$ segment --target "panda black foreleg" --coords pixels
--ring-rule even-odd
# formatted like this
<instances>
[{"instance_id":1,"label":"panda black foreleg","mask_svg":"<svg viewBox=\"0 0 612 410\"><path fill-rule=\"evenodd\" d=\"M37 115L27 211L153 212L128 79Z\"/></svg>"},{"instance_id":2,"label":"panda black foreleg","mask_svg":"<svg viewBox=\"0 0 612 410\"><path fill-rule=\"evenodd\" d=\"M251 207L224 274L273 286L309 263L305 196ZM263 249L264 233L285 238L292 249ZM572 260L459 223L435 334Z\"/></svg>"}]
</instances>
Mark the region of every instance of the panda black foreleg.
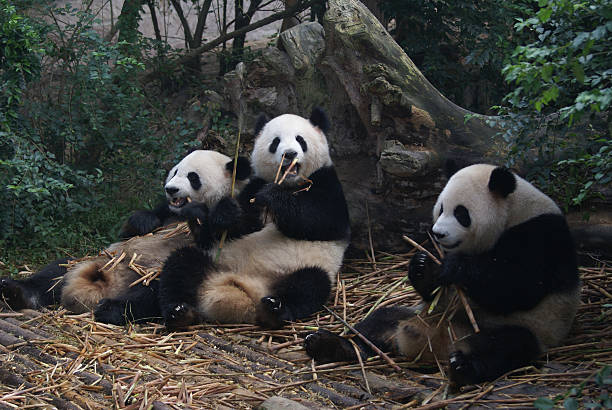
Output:
<instances>
[{"instance_id":1,"label":"panda black foreleg","mask_svg":"<svg viewBox=\"0 0 612 410\"><path fill-rule=\"evenodd\" d=\"M404 307L395 306L377 309L364 320L355 325L355 329L381 350L387 352L395 352L397 345L396 334L401 321L414 317L414 311ZM319 364L341 361L358 361L353 345L346 339L323 329L321 329L307 336L304 343L307 353ZM359 337L352 337L358 347L362 358L366 358L374 354L371 348Z\"/></svg>"},{"instance_id":2,"label":"panda black foreleg","mask_svg":"<svg viewBox=\"0 0 612 410\"><path fill-rule=\"evenodd\" d=\"M192 247L184 247L173 252L165 262L160 275L159 306L167 327L172 328L180 328L199 322L199 317L196 307L197 305L199 288L213 264L211 257L198 248Z\"/></svg>"},{"instance_id":3,"label":"panda black foreleg","mask_svg":"<svg viewBox=\"0 0 612 410\"><path fill-rule=\"evenodd\" d=\"M258 320L261 325L272 328L281 327L285 321L291 321L306 317L321 309L329 297L331 290L331 284L328 273L317 267L309 267L297 270L281 279L272 286L270 295L262 298L257 314Z\"/></svg>"},{"instance_id":4,"label":"panda black foreleg","mask_svg":"<svg viewBox=\"0 0 612 410\"><path fill-rule=\"evenodd\" d=\"M434 297L433 291L440 286L440 278L439 269L425 252L418 252L411 258L408 270L408 276L413 287L425 301L432 301Z\"/></svg>"},{"instance_id":5,"label":"panda black foreleg","mask_svg":"<svg viewBox=\"0 0 612 410\"><path fill-rule=\"evenodd\" d=\"M479 383L493 380L511 370L525 366L532 362L540 356L541 352L538 341L533 333L526 328L519 326L505 326L494 329L484 329L479 332L468 337L457 344L458 349L449 355L450 373L450 378L454 385L460 386Z\"/></svg>"},{"instance_id":6,"label":"panda black foreleg","mask_svg":"<svg viewBox=\"0 0 612 410\"><path fill-rule=\"evenodd\" d=\"M140 284L133 287L129 288L127 292L120 297L115 299L102 299L98 304L94 312L94 316L96 321L118 325L123 325L129 322L134 322L159 319L161 315L158 298L159 288L159 281L154 281L147 286Z\"/></svg>"},{"instance_id":7,"label":"panda black foreleg","mask_svg":"<svg viewBox=\"0 0 612 410\"><path fill-rule=\"evenodd\" d=\"M7 278L0 279L0 294L1 300L8 304L12 309L17 310L27 308L31 308L35 309L40 307L58 304L60 301L63 282L61 278L66 272L66 267L62 265L68 262L69 258L61 258L47 265L35 274L24 280L15 280Z\"/></svg>"},{"instance_id":8,"label":"panda black foreleg","mask_svg":"<svg viewBox=\"0 0 612 410\"><path fill-rule=\"evenodd\" d=\"M154 210L138 210L131 214L128 219L122 227L118 238L125 239L136 236L141 236L151 232L171 221L172 216L178 218L178 216L172 213L166 201L164 201L158 205Z\"/></svg>"}]
</instances>

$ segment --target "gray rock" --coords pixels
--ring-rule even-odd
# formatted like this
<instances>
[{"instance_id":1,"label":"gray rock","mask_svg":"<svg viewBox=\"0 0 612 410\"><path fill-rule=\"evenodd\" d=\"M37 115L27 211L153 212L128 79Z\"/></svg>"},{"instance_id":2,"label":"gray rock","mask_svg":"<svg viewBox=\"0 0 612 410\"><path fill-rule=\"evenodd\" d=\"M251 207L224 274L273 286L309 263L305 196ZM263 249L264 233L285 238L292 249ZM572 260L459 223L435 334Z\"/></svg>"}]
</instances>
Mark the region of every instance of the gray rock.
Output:
<instances>
[{"instance_id":1,"label":"gray rock","mask_svg":"<svg viewBox=\"0 0 612 410\"><path fill-rule=\"evenodd\" d=\"M390 140L384 142L379 162L384 171L398 177L412 177L424 175L433 168L431 164L434 160L436 156L432 151L423 149L417 150L412 150L407 148L400 142L396 140Z\"/></svg>"},{"instance_id":2,"label":"gray rock","mask_svg":"<svg viewBox=\"0 0 612 410\"><path fill-rule=\"evenodd\" d=\"M299 403L292 400L277 396L274 396L269 398L262 403L256 408L259 410L308 410L308 408Z\"/></svg>"},{"instance_id":3,"label":"gray rock","mask_svg":"<svg viewBox=\"0 0 612 410\"><path fill-rule=\"evenodd\" d=\"M325 51L325 46L324 29L318 22L305 22L285 31L280 34L280 41L283 48L288 55L295 70L300 74L313 69L315 65L322 57Z\"/></svg>"}]
</instances>

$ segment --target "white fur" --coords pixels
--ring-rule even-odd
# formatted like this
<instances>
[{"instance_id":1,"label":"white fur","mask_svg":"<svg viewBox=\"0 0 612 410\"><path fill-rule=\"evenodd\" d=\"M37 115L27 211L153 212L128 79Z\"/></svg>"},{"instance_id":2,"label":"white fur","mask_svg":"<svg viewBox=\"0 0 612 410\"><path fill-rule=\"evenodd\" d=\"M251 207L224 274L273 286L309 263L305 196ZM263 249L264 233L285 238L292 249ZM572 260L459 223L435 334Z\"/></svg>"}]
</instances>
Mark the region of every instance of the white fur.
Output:
<instances>
[{"instance_id":1,"label":"white fur","mask_svg":"<svg viewBox=\"0 0 612 410\"><path fill-rule=\"evenodd\" d=\"M462 169L452 176L438 198L433 210L434 225L432 229L434 233L445 236L437 241L448 252L480 253L491 249L495 244L502 233L508 229L541 214L548 213L561 214L560 209L551 199L525 180L516 175L516 190L506 198L501 198L490 191L488 185L491 173L496 167L492 165L482 164L476 164ZM454 216L454 209L461 204L468 209L472 223L469 227L462 226ZM439 215L442 207L443 213Z\"/></svg>"},{"instance_id":2,"label":"white fur","mask_svg":"<svg viewBox=\"0 0 612 410\"><path fill-rule=\"evenodd\" d=\"M166 180L165 188L175 188L180 191L172 195L166 192L166 196L169 201L175 198L189 198L194 201L204 203L209 206L212 206L225 196L229 195L231 190L231 182L232 174L224 167L232 159L218 152L208 150L196 150L189 154L171 169ZM187 176L191 172L198 174L202 186L198 190L194 190ZM236 181L238 191L244 185L244 181ZM170 205L170 210L177 211L176 207Z\"/></svg>"},{"instance_id":3,"label":"white fur","mask_svg":"<svg viewBox=\"0 0 612 410\"><path fill-rule=\"evenodd\" d=\"M264 126L256 140L251 158L252 164L256 175L270 182L274 181L284 152L291 150L297 152L297 158L300 165L299 176L307 177L320 168L332 165L327 140L325 134L308 120L302 117L291 114L284 114L271 120ZM281 139L275 154L269 152L270 145L276 137ZM304 153L296 138L299 134L307 143L307 149ZM303 178L290 176L285 180L289 184L299 183Z\"/></svg>"}]
</instances>

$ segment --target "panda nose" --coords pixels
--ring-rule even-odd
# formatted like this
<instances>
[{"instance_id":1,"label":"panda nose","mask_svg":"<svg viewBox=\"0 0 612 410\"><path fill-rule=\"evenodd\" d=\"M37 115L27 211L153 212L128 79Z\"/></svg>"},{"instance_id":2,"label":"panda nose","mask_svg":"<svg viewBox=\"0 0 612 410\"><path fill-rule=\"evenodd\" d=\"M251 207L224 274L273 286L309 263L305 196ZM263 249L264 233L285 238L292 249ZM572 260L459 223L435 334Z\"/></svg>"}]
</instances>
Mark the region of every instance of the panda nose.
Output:
<instances>
[{"instance_id":1,"label":"panda nose","mask_svg":"<svg viewBox=\"0 0 612 410\"><path fill-rule=\"evenodd\" d=\"M172 187L166 187L165 190L169 195L173 195L177 193L179 190L178 188Z\"/></svg>"},{"instance_id":2,"label":"panda nose","mask_svg":"<svg viewBox=\"0 0 612 410\"><path fill-rule=\"evenodd\" d=\"M290 161L294 159L297 155L297 152L293 150L287 150L289 151L285 151L284 155L285 159Z\"/></svg>"}]
</instances>

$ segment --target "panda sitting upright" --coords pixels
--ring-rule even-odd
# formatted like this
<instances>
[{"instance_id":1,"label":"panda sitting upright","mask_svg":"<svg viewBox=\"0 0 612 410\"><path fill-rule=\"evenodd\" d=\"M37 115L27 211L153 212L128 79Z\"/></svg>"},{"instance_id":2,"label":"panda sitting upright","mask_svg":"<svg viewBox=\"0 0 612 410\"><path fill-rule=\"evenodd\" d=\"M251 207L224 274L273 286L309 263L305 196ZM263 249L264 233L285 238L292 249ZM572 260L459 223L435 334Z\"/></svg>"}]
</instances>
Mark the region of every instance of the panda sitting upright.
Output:
<instances>
[{"instance_id":1,"label":"panda sitting upright","mask_svg":"<svg viewBox=\"0 0 612 410\"><path fill-rule=\"evenodd\" d=\"M177 231L176 226L170 226L149 235L134 237L126 241L114 243L97 256L69 262L65 259L56 261L25 280L0 279L0 292L3 300L13 309L36 308L59 303L73 313L93 311L96 320L107 323L122 324L127 321L158 318L160 314L157 296L158 281L153 281L146 286L141 283L129 286L141 278L136 268L142 273L151 273L160 269L167 256L176 249L193 243L193 238L187 230ZM197 150L188 155L172 168L166 180L165 188L168 201L168 209L179 217L189 198L212 208L215 216L216 205L230 193L234 163L229 157L214 151ZM245 158L239 158L236 175L236 191L245 186L250 174L250 165ZM261 228L257 225L242 225L228 234L229 238ZM108 255L115 256L110 264Z\"/></svg>"},{"instance_id":2,"label":"panda sitting upright","mask_svg":"<svg viewBox=\"0 0 612 410\"><path fill-rule=\"evenodd\" d=\"M322 110L314 109L309 119L288 113L269 120L260 116L255 129L256 138L251 159L254 176L236 200L228 198L220 203L228 205L225 213L226 219L211 218L206 207L193 203L184 210L184 214L191 212L189 222L199 246L179 249L166 260L160 279L160 304L167 326L173 328L186 326L202 320L225 323L255 323L268 327L279 327L284 322L305 317L319 310L329 297L332 282L341 265L350 234L348 211L343 192L331 160L325 133L328 128L328 121ZM227 242L220 250L214 238L222 231L238 224L253 224L255 220L265 222L263 229ZM206 227L198 221L211 221Z\"/></svg>"},{"instance_id":3,"label":"panda sitting upright","mask_svg":"<svg viewBox=\"0 0 612 410\"><path fill-rule=\"evenodd\" d=\"M357 325L356 329L383 350L406 356L409 360L438 361L449 363L451 381L458 386L492 380L513 369L529 364L549 348L558 345L568 333L578 307L580 286L575 249L566 221L553 201L526 181L505 168L479 164L462 169L452 176L438 198L433 210L433 235L446 254L439 269L424 253L419 252L411 260L408 275L416 291L428 302L433 300L435 291L440 285L442 294L433 314L428 316L422 305L415 307L391 307L379 309ZM319 363L357 359L352 345L345 339L323 329L306 337L305 349ZM481 332L474 333L470 322L454 290L447 289L447 285L457 285L467 297ZM360 340L355 339L365 356L372 353ZM454 315L447 309L452 300L459 308Z\"/></svg>"}]
</instances>

